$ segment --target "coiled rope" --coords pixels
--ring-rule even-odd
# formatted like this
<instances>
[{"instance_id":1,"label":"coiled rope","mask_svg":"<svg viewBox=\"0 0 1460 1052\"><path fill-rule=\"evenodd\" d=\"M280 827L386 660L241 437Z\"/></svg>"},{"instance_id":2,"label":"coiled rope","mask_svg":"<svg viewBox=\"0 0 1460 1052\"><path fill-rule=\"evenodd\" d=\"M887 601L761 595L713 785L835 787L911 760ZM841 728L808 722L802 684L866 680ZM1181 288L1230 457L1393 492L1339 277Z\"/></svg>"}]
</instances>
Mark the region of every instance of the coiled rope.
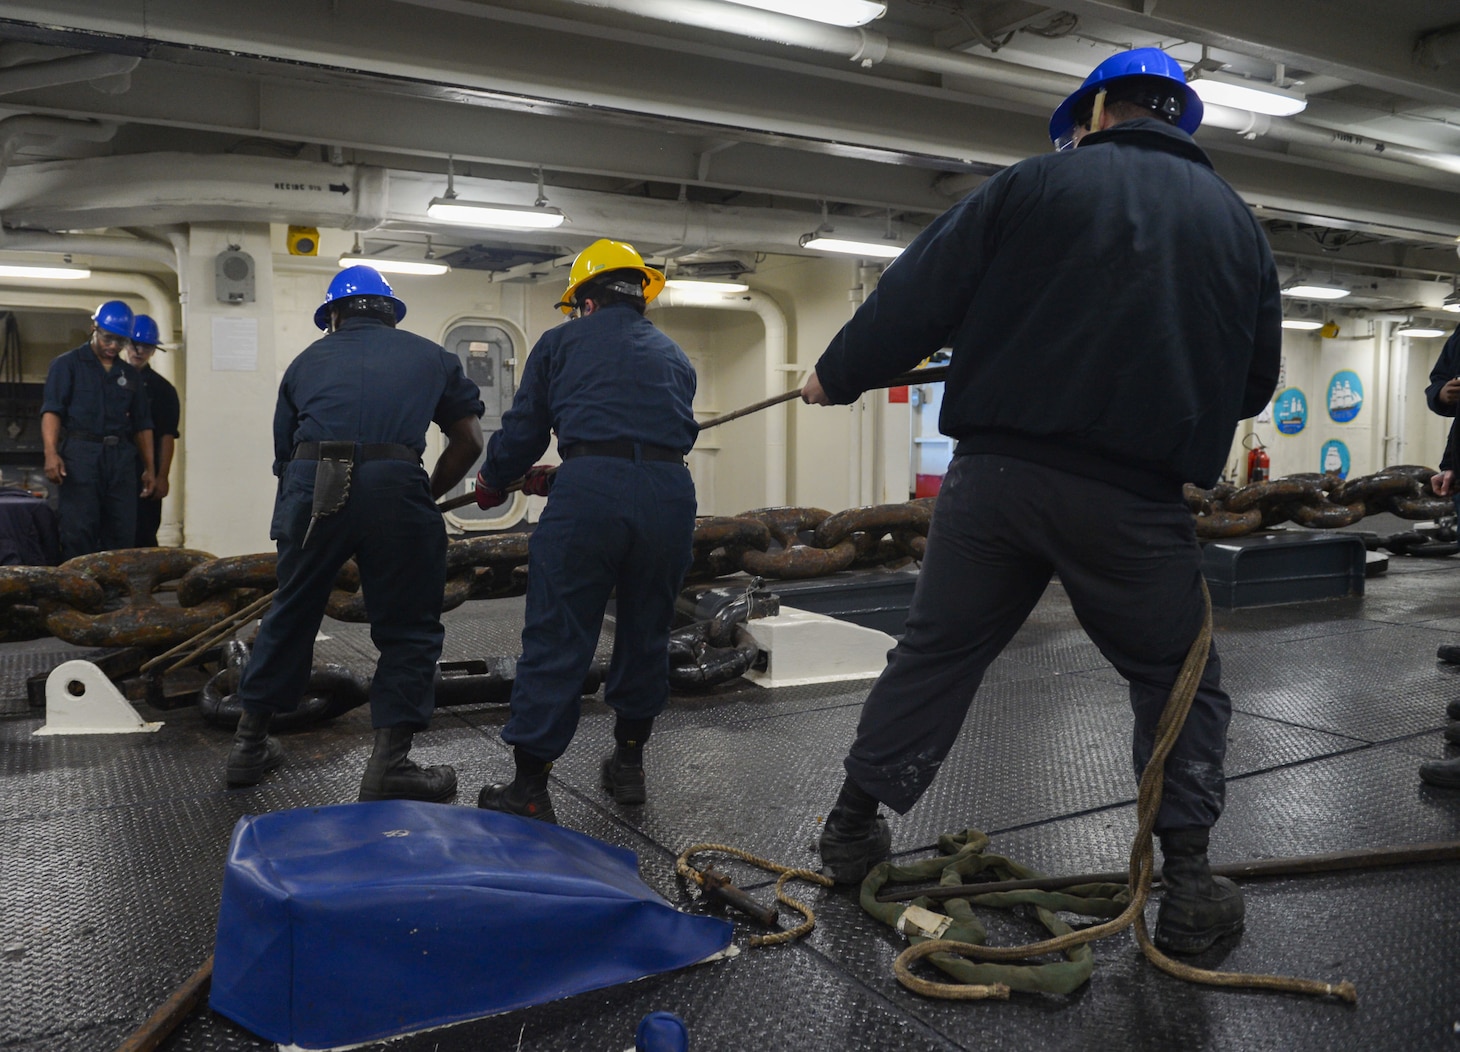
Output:
<instances>
[{"instance_id":1,"label":"coiled rope","mask_svg":"<svg viewBox=\"0 0 1460 1052\"><path fill-rule=\"evenodd\" d=\"M805 919L793 928L765 935L753 935L747 941L750 947L778 945L796 939L812 930L815 924L815 916L810 907L786 894L783 888L787 881L797 879L827 887L833 886L833 880L819 873L805 869L784 866L728 845L716 843L696 843L684 850L677 859L676 870L681 877L703 887L705 880L701 872L688 863L693 855L705 852L715 852L730 855L766 871L779 874L775 887L777 901L800 913Z\"/></svg>"},{"instance_id":2,"label":"coiled rope","mask_svg":"<svg viewBox=\"0 0 1460 1052\"><path fill-rule=\"evenodd\" d=\"M1137 801L1138 829L1131 848L1128 878L1132 892L1130 904L1117 918L1085 929L1023 946L993 947L959 941L932 939L907 947L893 963L898 981L911 990L934 998L961 999L1008 996L986 986L927 981L910 973L911 963L933 954L949 954L987 960L1018 960L1062 951L1118 933L1134 923L1137 941L1145 957L1159 969L1183 980L1208 985L1272 990L1338 998L1356 1004L1357 992L1351 981L1332 983L1284 976L1221 972L1197 968L1171 959L1152 944L1143 918L1154 869L1152 835L1163 792L1165 762L1185 722L1210 651L1212 628L1210 598L1203 580L1204 616L1202 628L1190 649L1157 724L1155 749L1140 779Z\"/></svg>"}]
</instances>

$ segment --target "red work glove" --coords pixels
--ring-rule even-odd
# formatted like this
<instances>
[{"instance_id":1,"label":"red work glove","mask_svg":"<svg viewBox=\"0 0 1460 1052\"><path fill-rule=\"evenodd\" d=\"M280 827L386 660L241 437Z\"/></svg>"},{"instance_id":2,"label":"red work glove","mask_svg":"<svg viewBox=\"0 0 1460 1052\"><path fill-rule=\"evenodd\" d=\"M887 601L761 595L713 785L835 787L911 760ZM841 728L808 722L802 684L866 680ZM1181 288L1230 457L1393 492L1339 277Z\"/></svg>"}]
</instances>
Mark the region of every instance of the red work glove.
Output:
<instances>
[{"instance_id":1,"label":"red work glove","mask_svg":"<svg viewBox=\"0 0 1460 1052\"><path fill-rule=\"evenodd\" d=\"M532 496L547 497L551 489L555 478L556 467L551 465L535 465L525 473L522 484L522 493Z\"/></svg>"},{"instance_id":2,"label":"red work glove","mask_svg":"<svg viewBox=\"0 0 1460 1052\"><path fill-rule=\"evenodd\" d=\"M509 496L504 492L487 485L480 474L475 479L475 497L478 507L483 510L489 510L505 503Z\"/></svg>"}]
</instances>

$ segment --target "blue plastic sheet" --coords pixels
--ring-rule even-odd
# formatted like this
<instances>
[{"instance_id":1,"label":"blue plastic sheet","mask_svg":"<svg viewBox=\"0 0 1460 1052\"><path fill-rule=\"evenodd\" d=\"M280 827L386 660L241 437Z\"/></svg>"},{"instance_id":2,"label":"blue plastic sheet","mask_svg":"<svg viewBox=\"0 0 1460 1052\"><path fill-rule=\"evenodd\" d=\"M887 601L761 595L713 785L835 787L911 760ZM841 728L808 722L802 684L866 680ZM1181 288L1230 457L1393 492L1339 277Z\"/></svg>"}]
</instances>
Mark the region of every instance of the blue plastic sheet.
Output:
<instances>
[{"instance_id":1,"label":"blue plastic sheet","mask_svg":"<svg viewBox=\"0 0 1460 1052\"><path fill-rule=\"evenodd\" d=\"M634 853L562 828L491 811L406 801L384 801L245 816L236 824L227 857L209 1006L270 1041L314 1049L356 1044L514 1009L673 970L714 955L731 944L731 927L725 920L679 913L639 879Z\"/></svg>"}]
</instances>

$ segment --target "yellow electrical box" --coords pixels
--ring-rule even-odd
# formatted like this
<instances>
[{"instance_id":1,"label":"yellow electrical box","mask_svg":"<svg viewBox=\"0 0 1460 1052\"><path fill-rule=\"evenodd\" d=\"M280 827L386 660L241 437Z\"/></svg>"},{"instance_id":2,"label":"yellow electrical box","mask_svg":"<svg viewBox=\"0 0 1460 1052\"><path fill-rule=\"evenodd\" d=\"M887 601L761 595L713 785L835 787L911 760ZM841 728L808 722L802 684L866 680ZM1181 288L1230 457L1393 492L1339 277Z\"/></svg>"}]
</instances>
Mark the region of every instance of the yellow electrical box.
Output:
<instances>
[{"instance_id":1,"label":"yellow electrical box","mask_svg":"<svg viewBox=\"0 0 1460 1052\"><path fill-rule=\"evenodd\" d=\"M290 255L299 256L317 256L319 245L318 229L314 227L289 225L287 233L287 247Z\"/></svg>"},{"instance_id":2,"label":"yellow electrical box","mask_svg":"<svg viewBox=\"0 0 1460 1052\"><path fill-rule=\"evenodd\" d=\"M1323 338L1334 339L1340 334L1340 327L1336 322L1330 321L1322 326L1319 330L1319 335Z\"/></svg>"}]
</instances>

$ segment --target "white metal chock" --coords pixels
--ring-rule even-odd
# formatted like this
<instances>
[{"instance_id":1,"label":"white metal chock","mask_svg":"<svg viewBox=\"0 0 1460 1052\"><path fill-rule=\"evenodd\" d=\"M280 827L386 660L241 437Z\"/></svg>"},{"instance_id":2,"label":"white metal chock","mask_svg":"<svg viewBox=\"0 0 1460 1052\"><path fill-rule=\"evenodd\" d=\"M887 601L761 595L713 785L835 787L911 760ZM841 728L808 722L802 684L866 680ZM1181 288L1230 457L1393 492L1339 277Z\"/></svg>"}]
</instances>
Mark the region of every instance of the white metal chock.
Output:
<instances>
[{"instance_id":1,"label":"white metal chock","mask_svg":"<svg viewBox=\"0 0 1460 1052\"><path fill-rule=\"evenodd\" d=\"M155 732L163 722L145 722L132 705L95 663L82 660L69 660L53 668L46 681L46 723L34 732L38 735L48 735Z\"/></svg>"}]
</instances>

